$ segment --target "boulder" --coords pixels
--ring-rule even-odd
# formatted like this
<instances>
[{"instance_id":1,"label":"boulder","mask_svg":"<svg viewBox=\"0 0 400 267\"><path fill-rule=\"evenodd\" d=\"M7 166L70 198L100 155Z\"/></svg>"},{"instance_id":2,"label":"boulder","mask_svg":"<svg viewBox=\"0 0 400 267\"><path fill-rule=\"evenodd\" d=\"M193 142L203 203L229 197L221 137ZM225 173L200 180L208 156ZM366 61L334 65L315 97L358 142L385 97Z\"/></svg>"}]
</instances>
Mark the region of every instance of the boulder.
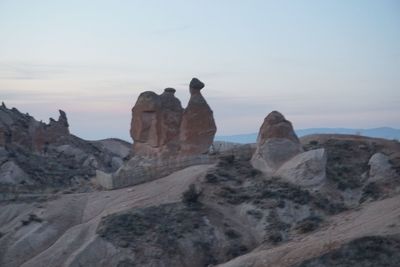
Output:
<instances>
[{"instance_id":1,"label":"boulder","mask_svg":"<svg viewBox=\"0 0 400 267\"><path fill-rule=\"evenodd\" d=\"M280 166L293 157L304 151L294 131L291 123L285 119L283 115L277 111L273 111L265 118L258 135L256 150L251 160L253 167L262 171L270 175L274 173Z\"/></svg>"},{"instance_id":2,"label":"boulder","mask_svg":"<svg viewBox=\"0 0 400 267\"><path fill-rule=\"evenodd\" d=\"M122 140L109 138L111 139L105 139L97 141L93 141L93 143L100 143L103 151L103 149L109 153L121 158L122 159L129 157L132 148L132 144Z\"/></svg>"},{"instance_id":3,"label":"boulder","mask_svg":"<svg viewBox=\"0 0 400 267\"><path fill-rule=\"evenodd\" d=\"M24 172L15 162L11 161L6 161L8 162L3 163L0 168L0 184L15 185L23 184L28 185L34 184L33 183L33 182L29 176L29 175Z\"/></svg>"},{"instance_id":4,"label":"boulder","mask_svg":"<svg viewBox=\"0 0 400 267\"><path fill-rule=\"evenodd\" d=\"M273 175L280 177L284 180L297 185L304 187L314 187L323 184L326 178L326 172L327 154L323 148L304 152L297 155L292 158L283 164Z\"/></svg>"},{"instance_id":5,"label":"boulder","mask_svg":"<svg viewBox=\"0 0 400 267\"><path fill-rule=\"evenodd\" d=\"M392 165L389 160L389 157L382 153L374 153L376 154L372 155L368 163L368 164L370 168L368 181L370 182L382 180L389 179L396 176L396 172L395 171L392 167Z\"/></svg>"}]
</instances>

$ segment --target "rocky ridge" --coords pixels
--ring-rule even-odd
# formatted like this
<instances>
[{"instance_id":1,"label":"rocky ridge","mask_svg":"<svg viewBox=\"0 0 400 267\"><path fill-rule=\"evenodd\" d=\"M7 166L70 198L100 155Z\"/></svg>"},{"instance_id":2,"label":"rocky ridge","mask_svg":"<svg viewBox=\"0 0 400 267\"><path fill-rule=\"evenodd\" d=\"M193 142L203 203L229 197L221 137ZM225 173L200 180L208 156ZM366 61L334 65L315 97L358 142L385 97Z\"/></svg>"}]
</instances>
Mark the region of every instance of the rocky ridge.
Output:
<instances>
[{"instance_id":1,"label":"rocky ridge","mask_svg":"<svg viewBox=\"0 0 400 267\"><path fill-rule=\"evenodd\" d=\"M110 171L116 171L130 156L130 144L120 140L113 139L98 141L86 141L70 134L68 120L65 112L60 110L60 116L58 120L51 119L48 124L36 120L28 114L23 114L15 108L9 109L3 104L0 109L0 199L10 199L26 197L39 197L44 193L49 193L59 191L94 191L95 185L91 182L97 170ZM119 149L111 149L120 145Z\"/></svg>"},{"instance_id":2,"label":"rocky ridge","mask_svg":"<svg viewBox=\"0 0 400 267\"><path fill-rule=\"evenodd\" d=\"M200 125L209 130L192 139L185 135L183 123L199 123L189 115L181 107L170 88L160 96L147 92L140 96L133 110L131 131L134 138L133 150L137 155L131 153L132 145L115 139L96 141L85 141L65 131L66 115L52 123L65 130L42 146L34 145L36 130L30 131L37 123L25 115L11 109L0 110L0 118L12 117L13 121L1 121L7 142L0 146L0 226L0 266L252 266L358 266L354 263L382 265L393 267L398 265L400 226L399 222L400 162L400 143L393 141L355 136L333 135L316 135L298 139L291 124L277 111L268 114L261 128L256 146L219 143L208 145L213 131L213 119L207 118ZM205 106L199 90L204 86L199 80L193 80L190 87L193 105ZM122 188L106 191L96 185L100 179L113 182L109 188ZM372 248L373 259L366 259L363 251ZM197 137L202 140L196 148L191 144ZM204 114L213 114L205 107ZM200 153L207 146L208 153ZM173 155L181 155L178 162Z\"/></svg>"}]
</instances>

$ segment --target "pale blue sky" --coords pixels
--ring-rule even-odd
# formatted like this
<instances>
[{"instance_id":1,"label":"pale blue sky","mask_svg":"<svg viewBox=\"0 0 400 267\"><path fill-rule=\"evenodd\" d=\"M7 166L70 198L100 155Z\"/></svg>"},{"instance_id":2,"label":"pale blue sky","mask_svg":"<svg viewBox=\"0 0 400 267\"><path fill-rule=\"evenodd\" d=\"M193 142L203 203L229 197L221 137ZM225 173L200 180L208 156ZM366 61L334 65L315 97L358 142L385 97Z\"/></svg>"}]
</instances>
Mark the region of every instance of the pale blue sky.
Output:
<instances>
[{"instance_id":1,"label":"pale blue sky","mask_svg":"<svg viewBox=\"0 0 400 267\"><path fill-rule=\"evenodd\" d=\"M356 1L352 0L332 1L222 1L215 0L187 1L112 1L0 0L0 99L24 112L28 112L38 118L47 121L49 116L56 117L58 107L67 112L73 134L89 139L119 137L129 140L130 110L140 92L150 89L160 94L165 87L175 87L184 107L189 97L187 84L194 75L207 83L203 92L214 111L219 135L256 132L265 116L274 109L281 111L297 128L320 127L346 127L363 128L388 126L400 128L400 1Z\"/></svg>"}]
</instances>

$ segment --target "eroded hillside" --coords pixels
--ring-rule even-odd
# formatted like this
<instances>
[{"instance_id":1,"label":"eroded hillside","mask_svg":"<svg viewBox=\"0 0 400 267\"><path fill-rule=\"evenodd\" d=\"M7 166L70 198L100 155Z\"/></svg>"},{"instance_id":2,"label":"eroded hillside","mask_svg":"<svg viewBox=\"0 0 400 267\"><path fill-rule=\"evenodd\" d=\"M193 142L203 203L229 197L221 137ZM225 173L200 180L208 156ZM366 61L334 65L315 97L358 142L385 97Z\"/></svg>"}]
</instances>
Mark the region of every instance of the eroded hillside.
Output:
<instances>
[{"instance_id":1,"label":"eroded hillside","mask_svg":"<svg viewBox=\"0 0 400 267\"><path fill-rule=\"evenodd\" d=\"M191 266L273 266L302 267L325 266L398 266L400 251L400 145L397 141L342 135L315 135L298 139L291 124L283 115L276 111L269 114L261 127L257 144L245 145L214 143L209 151L204 153L215 130L205 132L201 153L183 154L177 158L171 150L180 139L180 131L173 131L172 141L155 147L151 145L154 140L163 140L164 133L154 131L159 126L166 125L157 108L151 115L159 120L149 128L139 128L148 138L142 144L134 146L119 140L85 141L69 133L66 115L62 112L58 121L51 120L49 124L38 122L28 115L4 106L0 110L2 135L0 153L0 266ZM207 114L212 114L204 99L195 91L196 97L193 101L207 108ZM147 114L145 109L139 112L139 126L146 125ZM106 181L112 181L108 190L101 186ZM156 103L161 96L156 96L148 101ZM48 130L50 139L41 138ZM147 154L150 148L158 153ZM204 121L213 121L211 116Z\"/></svg>"}]
</instances>

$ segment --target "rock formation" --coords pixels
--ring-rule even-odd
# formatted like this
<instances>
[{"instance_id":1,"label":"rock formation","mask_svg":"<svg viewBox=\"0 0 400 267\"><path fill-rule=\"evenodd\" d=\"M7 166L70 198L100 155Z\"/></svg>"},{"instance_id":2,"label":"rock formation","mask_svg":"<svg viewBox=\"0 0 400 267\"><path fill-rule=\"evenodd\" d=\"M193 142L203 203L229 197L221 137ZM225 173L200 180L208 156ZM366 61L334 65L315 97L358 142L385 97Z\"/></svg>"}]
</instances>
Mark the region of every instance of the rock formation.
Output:
<instances>
[{"instance_id":1,"label":"rock formation","mask_svg":"<svg viewBox=\"0 0 400 267\"><path fill-rule=\"evenodd\" d=\"M46 123L36 121L33 117L28 114L21 114L16 108L8 109L3 103L0 109L0 146L4 146L12 144L20 145L21 146L37 152L43 152L48 144L55 142L59 138L63 136L69 135L69 126L65 112L61 110L59 111L60 115L57 121L51 118L49 124L44 124Z\"/></svg>"},{"instance_id":2,"label":"rock formation","mask_svg":"<svg viewBox=\"0 0 400 267\"><path fill-rule=\"evenodd\" d=\"M193 78L189 85L191 96L187 108L183 109L179 100L174 95L175 89L167 87L161 95L148 91L140 94L132 110L131 128L130 133L133 140L133 157L113 174L98 172L96 178L102 186L108 189L117 188L142 183L162 177L183 168L194 165L211 163L214 159L207 154L213 142L216 129L213 113L200 91L205 86L199 79Z\"/></svg>"},{"instance_id":3,"label":"rock formation","mask_svg":"<svg viewBox=\"0 0 400 267\"><path fill-rule=\"evenodd\" d=\"M205 85L195 77L190 83L190 90L191 96L187 107L185 110L183 115L180 133L181 149L181 153L186 154L202 154L207 152L213 141L216 130L216 125L213 116L213 112L202 95L200 91Z\"/></svg>"},{"instance_id":4,"label":"rock formation","mask_svg":"<svg viewBox=\"0 0 400 267\"><path fill-rule=\"evenodd\" d=\"M0 199L14 198L18 194L14 194L15 186L20 191L26 190L31 193L40 192L48 188L57 190L61 188L65 189L69 187L79 191L92 190L89 178L95 176L97 170L114 172L122 165L124 160L128 160L131 147L129 143L115 139L96 141L87 141L79 138L69 133L69 127L66 113L60 110L59 120L50 119L48 124L36 120L28 114L23 114L15 108L9 109L3 104L0 108Z\"/></svg>"},{"instance_id":5,"label":"rock formation","mask_svg":"<svg viewBox=\"0 0 400 267\"><path fill-rule=\"evenodd\" d=\"M382 180L388 180L394 177L396 177L396 173L391 164L390 161L389 157L382 153L378 152L378 153L373 154L368 163L369 167L369 176L368 181L370 182L374 182Z\"/></svg>"},{"instance_id":6,"label":"rock formation","mask_svg":"<svg viewBox=\"0 0 400 267\"><path fill-rule=\"evenodd\" d=\"M326 172L327 154L323 148L307 151L299 154L295 156L288 161L283 164L274 174L274 175L283 179L284 180L303 187L315 187L321 185L325 181L326 177Z\"/></svg>"},{"instance_id":7,"label":"rock formation","mask_svg":"<svg viewBox=\"0 0 400 267\"><path fill-rule=\"evenodd\" d=\"M256 168L266 173L271 174L279 168L284 163L294 156L304 151L293 129L291 122L285 119L283 115L277 111L273 111L265 118L258 135L257 142L257 147L252 159L252 165Z\"/></svg>"},{"instance_id":8,"label":"rock formation","mask_svg":"<svg viewBox=\"0 0 400 267\"><path fill-rule=\"evenodd\" d=\"M196 78L193 78L190 84L190 90L191 96L187 108L183 109L179 100L174 95L176 89L170 88L166 88L163 94L159 95L153 92L148 91L141 94L132 110L131 132L131 136L134 141L133 149L135 155L141 156L160 157L164 158L188 155L196 155L206 153L212 144L216 129L212 111L205 100L200 91L205 85Z\"/></svg>"}]
</instances>

